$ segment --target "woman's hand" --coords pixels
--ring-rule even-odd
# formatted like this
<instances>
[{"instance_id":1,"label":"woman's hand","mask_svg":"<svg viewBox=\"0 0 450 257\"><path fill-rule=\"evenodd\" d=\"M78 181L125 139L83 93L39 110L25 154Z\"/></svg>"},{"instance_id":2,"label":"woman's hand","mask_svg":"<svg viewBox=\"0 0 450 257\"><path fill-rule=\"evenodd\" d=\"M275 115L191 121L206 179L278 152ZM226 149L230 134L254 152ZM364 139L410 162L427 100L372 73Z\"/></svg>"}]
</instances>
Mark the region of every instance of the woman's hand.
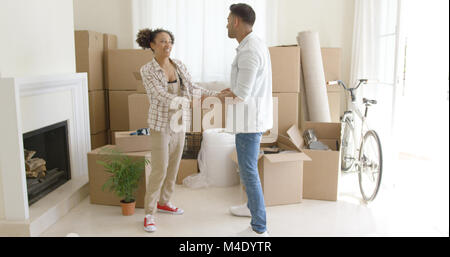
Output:
<instances>
[{"instance_id":1,"label":"woman's hand","mask_svg":"<svg viewBox=\"0 0 450 257\"><path fill-rule=\"evenodd\" d=\"M229 88L222 90L218 95L217 93L217 97L223 102L224 102L226 97L234 97L234 95L230 88Z\"/></svg>"}]
</instances>

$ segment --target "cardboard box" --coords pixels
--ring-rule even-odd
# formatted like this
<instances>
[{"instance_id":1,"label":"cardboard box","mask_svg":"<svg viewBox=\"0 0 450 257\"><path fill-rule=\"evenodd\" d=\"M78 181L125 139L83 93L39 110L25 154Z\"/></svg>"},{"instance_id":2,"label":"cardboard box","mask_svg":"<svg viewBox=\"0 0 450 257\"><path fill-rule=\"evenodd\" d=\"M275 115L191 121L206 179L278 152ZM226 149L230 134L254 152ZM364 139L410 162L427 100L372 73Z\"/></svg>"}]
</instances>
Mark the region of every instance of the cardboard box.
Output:
<instances>
[{"instance_id":1,"label":"cardboard box","mask_svg":"<svg viewBox=\"0 0 450 257\"><path fill-rule=\"evenodd\" d=\"M181 185L184 179L189 176L195 174L199 172L198 167L197 159L181 159L179 168L177 176L176 183L177 184Z\"/></svg>"},{"instance_id":2,"label":"cardboard box","mask_svg":"<svg viewBox=\"0 0 450 257\"><path fill-rule=\"evenodd\" d=\"M143 128L148 128L148 116L149 112L150 104L149 98L147 94L132 94L128 96L129 123L129 130L135 130Z\"/></svg>"},{"instance_id":3,"label":"cardboard box","mask_svg":"<svg viewBox=\"0 0 450 257\"><path fill-rule=\"evenodd\" d=\"M272 68L272 92L279 93L296 93L300 92L300 74L301 70L300 49L298 46L278 46L269 48Z\"/></svg>"},{"instance_id":4,"label":"cardboard box","mask_svg":"<svg viewBox=\"0 0 450 257\"><path fill-rule=\"evenodd\" d=\"M113 49L117 49L118 47L117 36L113 34L104 33L103 36L103 48L105 51L108 50Z\"/></svg>"},{"instance_id":5,"label":"cardboard box","mask_svg":"<svg viewBox=\"0 0 450 257\"><path fill-rule=\"evenodd\" d=\"M115 140L115 136L114 136L116 132L126 132L122 130L116 131L114 131L110 129L107 131L108 137L108 144L114 145L116 144Z\"/></svg>"},{"instance_id":6,"label":"cardboard box","mask_svg":"<svg viewBox=\"0 0 450 257\"><path fill-rule=\"evenodd\" d=\"M312 159L312 161L306 162L303 167L303 198L308 199L323 200L336 201L338 197L338 185L340 174L340 151L339 153L341 130L341 123L306 122L303 131L307 129L314 129L314 130L319 141L329 146L331 150L326 151L305 149L302 142L300 145L302 151ZM297 135L298 129L295 125L289 129L288 134Z\"/></svg>"},{"instance_id":7,"label":"cardboard box","mask_svg":"<svg viewBox=\"0 0 450 257\"><path fill-rule=\"evenodd\" d=\"M117 149L122 152L136 152L149 151L151 150L150 145L150 136L148 135L131 135L129 134L136 131L122 131L120 132L114 132L114 141Z\"/></svg>"},{"instance_id":8,"label":"cardboard box","mask_svg":"<svg viewBox=\"0 0 450 257\"><path fill-rule=\"evenodd\" d=\"M140 83L139 82L136 89L136 93L143 94L147 94L147 91L144 86L142 82L142 78L140 74L138 74L137 76L136 74L138 81L139 79Z\"/></svg>"},{"instance_id":9,"label":"cardboard box","mask_svg":"<svg viewBox=\"0 0 450 257\"><path fill-rule=\"evenodd\" d=\"M95 134L91 134L91 149L95 149L108 144L108 131L106 130L104 131L102 131Z\"/></svg>"},{"instance_id":10,"label":"cardboard box","mask_svg":"<svg viewBox=\"0 0 450 257\"><path fill-rule=\"evenodd\" d=\"M289 46L282 46L270 47L269 49L272 67L272 92L277 93L287 93L300 92L301 88L300 83L302 83L301 78L301 49L296 45L291 45ZM322 47L321 52L324 69L325 80L330 81L342 79L341 68L341 64L342 48L334 48Z\"/></svg>"},{"instance_id":11,"label":"cardboard box","mask_svg":"<svg viewBox=\"0 0 450 257\"><path fill-rule=\"evenodd\" d=\"M109 109L110 125L110 129L114 131L129 131L129 117L128 100L128 96L135 93L134 91L109 91Z\"/></svg>"},{"instance_id":12,"label":"cardboard box","mask_svg":"<svg viewBox=\"0 0 450 257\"><path fill-rule=\"evenodd\" d=\"M104 82L104 86L106 89L109 88L109 76L107 66L106 68L108 61L108 56L107 51L111 50L112 49L117 49L117 36L113 34L103 34L103 41L104 45L103 46L104 52L103 56L104 66L104 77L103 75Z\"/></svg>"},{"instance_id":13,"label":"cardboard box","mask_svg":"<svg viewBox=\"0 0 450 257\"><path fill-rule=\"evenodd\" d=\"M299 93L273 93L272 96L274 97L278 97L278 134L287 136L287 130L294 124L299 124L300 115L299 111L300 109L299 105L300 97Z\"/></svg>"},{"instance_id":14,"label":"cardboard box","mask_svg":"<svg viewBox=\"0 0 450 257\"><path fill-rule=\"evenodd\" d=\"M306 163L311 160L301 149L296 147L290 140L296 141L299 135L295 135L291 140L287 137L283 136L279 136L279 140L275 145L281 148L290 151L271 154L260 154L258 158L258 169L266 206L300 203L303 197L303 171L304 161ZM231 156L232 160L237 163L237 154L235 150Z\"/></svg>"},{"instance_id":15,"label":"cardboard box","mask_svg":"<svg viewBox=\"0 0 450 257\"><path fill-rule=\"evenodd\" d=\"M336 85L327 86L327 94L328 100L331 119L331 122L340 122L340 118L343 114L346 109L346 105L345 92L341 86ZM302 103L300 107L300 116L298 126L303 129L307 121L305 117L305 111L306 105L304 105L302 100L304 96L300 93L300 103Z\"/></svg>"},{"instance_id":16,"label":"cardboard box","mask_svg":"<svg viewBox=\"0 0 450 257\"><path fill-rule=\"evenodd\" d=\"M325 81L331 81L338 80L342 79L341 68L341 61L342 49L340 48L321 48L322 59L324 68L325 77Z\"/></svg>"},{"instance_id":17,"label":"cardboard box","mask_svg":"<svg viewBox=\"0 0 450 257\"><path fill-rule=\"evenodd\" d=\"M96 149L88 153L88 163L89 183L89 187L90 201L92 204L113 205L120 205L120 198L113 192L109 192L109 189L102 190L102 186L107 180L110 176L110 174L106 172L102 165L97 163L98 160L105 160L101 159L108 155L101 151L106 148L110 148L114 149L116 147L111 145L107 145ZM147 180L150 174L151 170L151 166L147 164L145 171L142 176L140 180L138 189L136 192L136 208L144 208L144 199L146 190ZM135 152L133 153L126 153L126 155L134 158L145 159L143 158L150 160L151 156L151 152Z\"/></svg>"},{"instance_id":18,"label":"cardboard box","mask_svg":"<svg viewBox=\"0 0 450 257\"><path fill-rule=\"evenodd\" d=\"M76 72L87 72L88 76L88 91L100 90L104 90L103 71L103 35L100 33L92 31L82 30L84 31L75 31L75 41L76 63Z\"/></svg>"},{"instance_id":19,"label":"cardboard box","mask_svg":"<svg viewBox=\"0 0 450 257\"><path fill-rule=\"evenodd\" d=\"M144 65L149 62L153 59L153 54L151 50L129 49L112 49L107 51L107 62L108 84L108 90L118 90L122 91L127 90L132 91L136 91L139 85L143 82L140 73L140 68Z\"/></svg>"},{"instance_id":20,"label":"cardboard box","mask_svg":"<svg viewBox=\"0 0 450 257\"><path fill-rule=\"evenodd\" d=\"M343 114L344 110L345 110L343 104L345 104L345 99L342 99L345 97L345 93L343 88L339 85L329 85L331 86L327 86L327 92L329 105L331 120L333 122L340 122L340 118Z\"/></svg>"},{"instance_id":21,"label":"cardboard box","mask_svg":"<svg viewBox=\"0 0 450 257\"><path fill-rule=\"evenodd\" d=\"M106 99L107 95L105 90L98 91L90 91L88 94L89 99L90 131L91 134L96 134L100 132L108 129L107 117L106 104Z\"/></svg>"}]
</instances>

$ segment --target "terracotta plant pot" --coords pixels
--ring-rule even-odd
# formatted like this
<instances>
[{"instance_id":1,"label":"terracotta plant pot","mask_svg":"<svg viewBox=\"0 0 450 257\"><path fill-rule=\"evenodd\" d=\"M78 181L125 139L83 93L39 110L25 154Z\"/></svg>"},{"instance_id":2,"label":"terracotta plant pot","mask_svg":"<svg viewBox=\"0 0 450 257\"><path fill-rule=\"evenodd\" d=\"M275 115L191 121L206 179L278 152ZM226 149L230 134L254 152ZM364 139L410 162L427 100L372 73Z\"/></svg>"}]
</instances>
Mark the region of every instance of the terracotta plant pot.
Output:
<instances>
[{"instance_id":1,"label":"terracotta plant pot","mask_svg":"<svg viewBox=\"0 0 450 257\"><path fill-rule=\"evenodd\" d=\"M122 200L120 203L122 208L122 212L123 216L129 216L134 214L135 210L135 206L136 202L134 201L130 203L124 203Z\"/></svg>"}]
</instances>

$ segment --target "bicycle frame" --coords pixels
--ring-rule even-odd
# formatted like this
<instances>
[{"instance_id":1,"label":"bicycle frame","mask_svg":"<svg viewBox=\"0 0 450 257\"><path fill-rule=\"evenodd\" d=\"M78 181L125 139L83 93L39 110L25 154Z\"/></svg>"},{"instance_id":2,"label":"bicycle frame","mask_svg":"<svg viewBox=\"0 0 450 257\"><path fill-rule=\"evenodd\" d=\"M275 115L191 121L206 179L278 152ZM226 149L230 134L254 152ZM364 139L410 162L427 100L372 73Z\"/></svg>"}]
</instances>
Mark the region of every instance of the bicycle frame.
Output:
<instances>
[{"instance_id":1,"label":"bicycle frame","mask_svg":"<svg viewBox=\"0 0 450 257\"><path fill-rule=\"evenodd\" d=\"M356 148L355 153L355 158L354 162L353 167L357 167L348 171L347 173L355 172L359 172L360 162L358 157L357 159L357 154L362 147L364 134L369 130L366 119L367 117L367 105L364 116L360 109L357 105L356 100L351 102L349 107L346 112L348 115L344 115L342 122L347 122L345 119L351 114L351 120L350 120L352 128L354 133L352 134L354 138L353 139L355 143ZM356 115L360 122L357 123L355 119L354 119ZM360 125L359 127L356 125Z\"/></svg>"},{"instance_id":2,"label":"bicycle frame","mask_svg":"<svg viewBox=\"0 0 450 257\"><path fill-rule=\"evenodd\" d=\"M337 81L333 81L329 83L330 85L334 84L338 84L344 87L346 91L350 92L351 100L350 106L348 107L341 120L341 122L347 122L346 119L350 116L350 124L354 133L352 133L356 148L355 152L354 161L353 167L356 167L356 169L351 169L345 173L352 173L361 171L360 166L361 166L359 158L357 158L356 153L358 153L362 147L364 134L369 130L367 123L368 104L365 107L364 116L358 106L356 98L354 94L354 91L359 88L363 84L368 82L364 79L358 81L359 82L357 86L353 88L347 88L343 82L339 80ZM355 113L361 122L360 123L360 127L355 126L357 125L355 118ZM359 133L359 139L357 136L356 129L358 129Z\"/></svg>"}]
</instances>

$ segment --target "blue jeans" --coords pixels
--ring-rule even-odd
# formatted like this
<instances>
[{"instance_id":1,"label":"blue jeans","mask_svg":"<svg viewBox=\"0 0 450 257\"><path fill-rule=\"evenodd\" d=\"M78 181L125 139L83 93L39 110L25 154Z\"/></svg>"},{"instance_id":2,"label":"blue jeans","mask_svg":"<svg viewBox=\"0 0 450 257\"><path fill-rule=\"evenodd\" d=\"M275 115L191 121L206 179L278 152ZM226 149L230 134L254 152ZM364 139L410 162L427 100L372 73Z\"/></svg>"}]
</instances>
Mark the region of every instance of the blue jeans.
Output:
<instances>
[{"instance_id":1,"label":"blue jeans","mask_svg":"<svg viewBox=\"0 0 450 257\"><path fill-rule=\"evenodd\" d=\"M266 213L263 193L258 171L258 157L260 149L260 141L263 133L241 133L235 135L235 141L238 159L238 163L240 172L239 173L246 190L248 201L247 205L250 210L252 218L251 219L251 225L253 230L257 232L264 232L267 230L266 225Z\"/></svg>"}]
</instances>

